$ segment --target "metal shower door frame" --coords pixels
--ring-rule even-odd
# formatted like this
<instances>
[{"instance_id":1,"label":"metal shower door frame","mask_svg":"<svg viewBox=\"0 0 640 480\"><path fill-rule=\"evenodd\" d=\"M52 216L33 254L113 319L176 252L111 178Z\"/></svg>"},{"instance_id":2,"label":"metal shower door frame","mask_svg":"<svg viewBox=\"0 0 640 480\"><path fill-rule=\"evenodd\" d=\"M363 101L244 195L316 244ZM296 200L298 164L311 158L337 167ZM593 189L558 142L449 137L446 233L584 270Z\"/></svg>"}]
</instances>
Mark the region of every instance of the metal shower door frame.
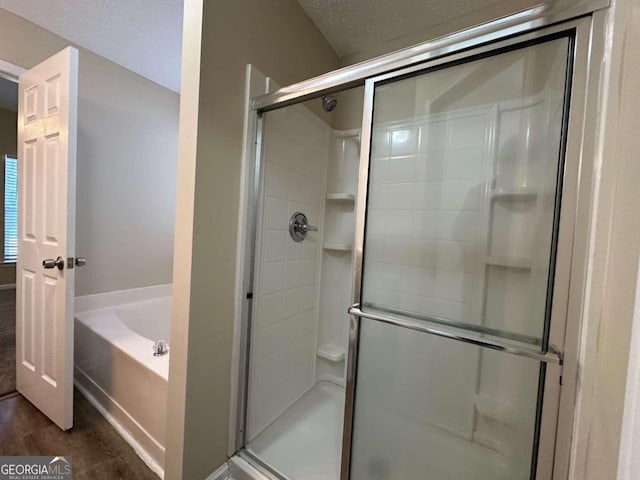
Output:
<instances>
[{"instance_id":1,"label":"metal shower door frame","mask_svg":"<svg viewBox=\"0 0 640 480\"><path fill-rule=\"evenodd\" d=\"M261 167L261 148L263 137L263 113L334 92L365 85L360 175L356 208L356 242L353 258L354 287L353 304L359 303L366 213L367 183L374 87L376 82L410 70L420 71L468 57L483 51L489 52L503 45L512 45L553 32L575 29L575 40L570 120L567 132L565 174L563 191L571 193L570 199L563 198L560 244L572 248L574 228L569 228L579 220L576 210L587 211L589 198L578 201L578 182L591 182L590 161L582 148L588 97L587 84L598 85L597 68L589 64L590 47L602 44L601 20L594 28L594 14L608 7L608 0L588 0L569 7L537 7L413 47L317 77L252 99L249 111L249 147L246 162L251 180L245 193L248 214L243 227L244 255L242 261L243 282L239 309L240 335L235 339L238 355L236 367L232 378L235 402L232 406L230 453L234 452L253 465L265 479L284 478L263 462L245 450L249 360L256 239L256 226L263 173ZM541 446L552 444L551 450L543 450L554 460L552 465L538 465L538 478L567 478L575 396L575 376L577 369L579 319L566 314L567 306L571 301L554 302L553 317L563 313L567 318L566 331L573 336L568 343L564 342L565 328L552 333L552 340L563 338L562 342L556 343L566 354L563 367L565 384L560 397L560 369L556 365L557 374L546 376L545 403L560 403L555 412L545 411L540 436L556 440L543 442ZM350 452L355 395L355 381L359 327L359 317L351 315L349 329L349 349L347 361L347 382L341 480L349 479ZM580 278L569 286L574 259L568 254L558 259L555 284L561 284L568 295L579 296L582 283ZM581 222L579 230L584 234L585 227Z\"/></svg>"},{"instance_id":2,"label":"metal shower door frame","mask_svg":"<svg viewBox=\"0 0 640 480\"><path fill-rule=\"evenodd\" d=\"M577 338L565 339L565 333L568 326L569 282L576 216L578 205L578 183L582 157L580 149L583 127L583 110L586 94L586 74L592 22L588 16L505 39L428 62L385 74L366 80L365 85L359 180L356 205L356 224L353 272L353 304L349 311L350 315L346 397L341 473L341 480L350 479L351 452L356 395L358 352L361 319L365 318L448 338L540 361L541 386L538 400L537 438L534 442L534 456L538 459L532 470L532 478L541 479L564 478L561 473L568 471L568 465L556 465L556 435L559 415L570 415L571 412L559 412L565 343L576 342ZM552 263L556 265L549 278L553 297L550 313L551 323L549 349L536 351L508 341L491 341L471 332L461 333L459 329L450 329L408 317L381 314L377 312L363 312L361 303L370 156L375 95L376 86L460 64L466 60L500 54L502 50L544 42L546 38L556 38L568 35L572 40L568 62L562 137L561 142L561 161L558 181L561 186L557 196L556 213L562 212L554 229L557 233L552 250ZM558 257L553 253L559 250L569 254ZM557 461L564 462L569 458L560 454ZM560 439L558 444L565 445L569 439Z\"/></svg>"}]
</instances>

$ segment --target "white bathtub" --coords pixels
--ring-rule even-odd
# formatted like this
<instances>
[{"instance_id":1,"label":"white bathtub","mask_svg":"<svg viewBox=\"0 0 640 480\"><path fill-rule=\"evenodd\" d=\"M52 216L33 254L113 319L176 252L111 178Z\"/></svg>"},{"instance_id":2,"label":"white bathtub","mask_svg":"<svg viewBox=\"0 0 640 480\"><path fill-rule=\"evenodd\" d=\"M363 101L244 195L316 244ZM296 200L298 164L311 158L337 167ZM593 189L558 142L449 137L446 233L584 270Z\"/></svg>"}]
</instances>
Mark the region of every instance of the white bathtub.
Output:
<instances>
[{"instance_id":1,"label":"white bathtub","mask_svg":"<svg viewBox=\"0 0 640 480\"><path fill-rule=\"evenodd\" d=\"M155 341L164 340L170 343L171 285L158 286L77 298L75 320L75 382L80 391L92 402L154 471L162 477L164 468L165 426L168 379L169 355L154 358L152 347Z\"/></svg>"}]
</instances>

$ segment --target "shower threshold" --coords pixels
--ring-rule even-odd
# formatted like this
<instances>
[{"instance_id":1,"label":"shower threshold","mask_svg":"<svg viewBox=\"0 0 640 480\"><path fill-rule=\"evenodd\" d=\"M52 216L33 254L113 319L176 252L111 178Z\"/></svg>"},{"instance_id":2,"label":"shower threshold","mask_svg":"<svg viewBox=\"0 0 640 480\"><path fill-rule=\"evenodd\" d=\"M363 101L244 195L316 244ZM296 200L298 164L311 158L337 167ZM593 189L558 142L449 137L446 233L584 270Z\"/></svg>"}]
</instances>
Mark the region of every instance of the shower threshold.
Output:
<instances>
[{"instance_id":1,"label":"shower threshold","mask_svg":"<svg viewBox=\"0 0 640 480\"><path fill-rule=\"evenodd\" d=\"M276 420L247 445L247 450L287 478L299 480L339 479L340 475L340 462L341 456L344 401L344 388L328 381L320 381L315 385Z\"/></svg>"}]
</instances>

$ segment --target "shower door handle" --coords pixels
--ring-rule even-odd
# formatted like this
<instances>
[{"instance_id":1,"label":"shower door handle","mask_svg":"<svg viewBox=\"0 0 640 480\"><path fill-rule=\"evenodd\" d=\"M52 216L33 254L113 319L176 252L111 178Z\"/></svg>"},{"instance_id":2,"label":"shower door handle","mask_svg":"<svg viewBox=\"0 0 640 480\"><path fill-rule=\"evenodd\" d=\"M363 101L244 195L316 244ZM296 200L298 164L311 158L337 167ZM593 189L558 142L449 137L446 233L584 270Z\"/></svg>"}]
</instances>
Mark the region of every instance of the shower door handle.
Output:
<instances>
[{"instance_id":1,"label":"shower door handle","mask_svg":"<svg viewBox=\"0 0 640 480\"><path fill-rule=\"evenodd\" d=\"M499 339L493 340L486 337L484 333L472 331L459 327L443 325L439 319L427 317L412 316L410 312L389 313L382 311L364 312L357 303L348 308L347 313L355 317L364 318L441 337L447 338L514 355L533 359L537 361L563 366L563 353L550 344L547 352L539 350L513 342L505 341Z\"/></svg>"}]
</instances>

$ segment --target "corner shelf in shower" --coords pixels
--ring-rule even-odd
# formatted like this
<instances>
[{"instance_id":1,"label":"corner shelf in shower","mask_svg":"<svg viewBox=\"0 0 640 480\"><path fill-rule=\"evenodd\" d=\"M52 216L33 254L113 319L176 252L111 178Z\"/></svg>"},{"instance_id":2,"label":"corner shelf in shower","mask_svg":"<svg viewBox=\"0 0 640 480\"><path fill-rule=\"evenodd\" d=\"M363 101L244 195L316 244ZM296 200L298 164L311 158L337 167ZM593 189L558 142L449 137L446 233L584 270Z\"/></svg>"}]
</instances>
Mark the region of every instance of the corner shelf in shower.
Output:
<instances>
[{"instance_id":1,"label":"corner shelf in shower","mask_svg":"<svg viewBox=\"0 0 640 480\"><path fill-rule=\"evenodd\" d=\"M493 256L489 256L485 258L485 263L489 265L502 267L523 270L531 270L531 261L525 258L503 257Z\"/></svg>"},{"instance_id":2,"label":"corner shelf in shower","mask_svg":"<svg viewBox=\"0 0 640 480\"><path fill-rule=\"evenodd\" d=\"M352 252L352 244L349 242L326 242L323 246L323 250L342 252Z\"/></svg>"},{"instance_id":3,"label":"corner shelf in shower","mask_svg":"<svg viewBox=\"0 0 640 480\"><path fill-rule=\"evenodd\" d=\"M518 201L528 201L537 199L538 193L536 190L529 188L523 188L521 189L496 189L491 191L490 194L491 198L495 200Z\"/></svg>"},{"instance_id":4,"label":"corner shelf in shower","mask_svg":"<svg viewBox=\"0 0 640 480\"><path fill-rule=\"evenodd\" d=\"M317 355L322 358L329 361L334 362L339 362L345 359L345 349L341 347L335 345L329 344L323 344L318 347L317 351Z\"/></svg>"},{"instance_id":5,"label":"corner shelf in shower","mask_svg":"<svg viewBox=\"0 0 640 480\"><path fill-rule=\"evenodd\" d=\"M355 196L354 194L346 193L331 193L326 195L326 200L330 202L340 202L351 203L355 202Z\"/></svg>"}]
</instances>

